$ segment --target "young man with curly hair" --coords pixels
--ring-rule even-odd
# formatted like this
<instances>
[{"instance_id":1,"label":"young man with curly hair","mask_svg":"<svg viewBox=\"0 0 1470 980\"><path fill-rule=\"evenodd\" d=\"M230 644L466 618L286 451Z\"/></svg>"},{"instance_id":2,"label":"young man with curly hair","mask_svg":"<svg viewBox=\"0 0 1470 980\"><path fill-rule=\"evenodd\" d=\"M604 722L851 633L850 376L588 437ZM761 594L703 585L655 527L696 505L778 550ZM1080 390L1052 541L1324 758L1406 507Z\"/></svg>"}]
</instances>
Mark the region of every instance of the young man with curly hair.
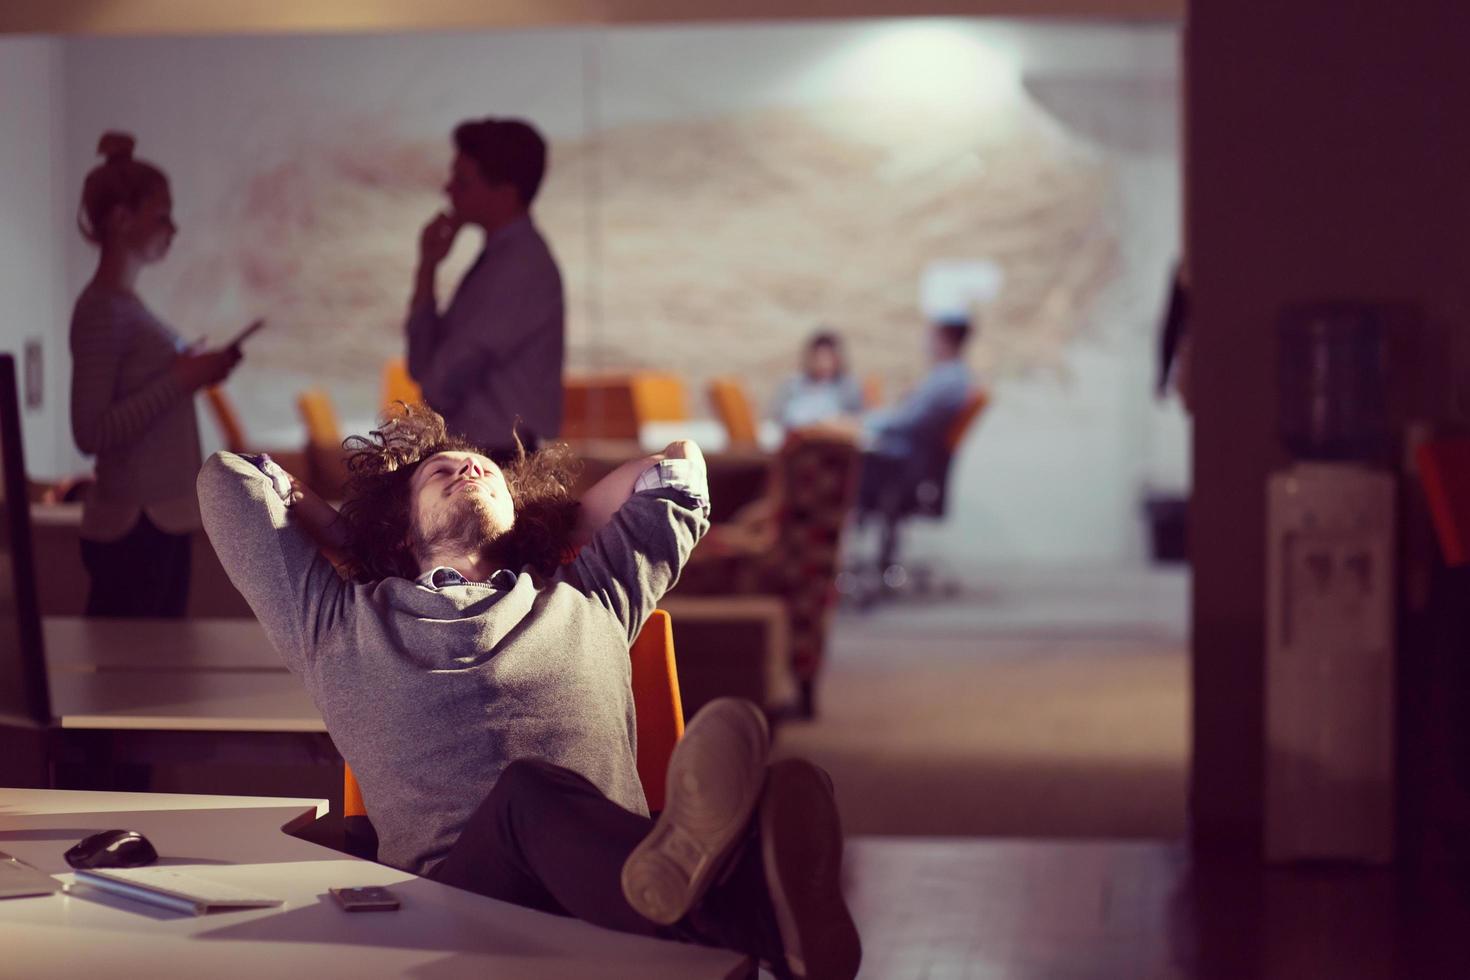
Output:
<instances>
[{"instance_id":1,"label":"young man with curly hair","mask_svg":"<svg viewBox=\"0 0 1470 980\"><path fill-rule=\"evenodd\" d=\"M448 434L439 415L416 405L393 415L367 437L349 440L351 481L342 514L301 488L268 458L219 453L206 462L197 481L205 527L225 567L290 668L301 675L337 746L358 777L385 863L500 899L629 932L721 946L756 955L782 977L851 977L860 959L858 938L840 891L841 834L830 783L822 771L798 759L769 764L766 720L749 702L720 698L692 719L670 762L666 808L652 819L638 778L628 647L709 525L704 459L695 443L685 441L621 467L575 502L570 494L572 462L559 447L518 454L502 469L472 445ZM322 555L336 554L345 577Z\"/></svg>"}]
</instances>

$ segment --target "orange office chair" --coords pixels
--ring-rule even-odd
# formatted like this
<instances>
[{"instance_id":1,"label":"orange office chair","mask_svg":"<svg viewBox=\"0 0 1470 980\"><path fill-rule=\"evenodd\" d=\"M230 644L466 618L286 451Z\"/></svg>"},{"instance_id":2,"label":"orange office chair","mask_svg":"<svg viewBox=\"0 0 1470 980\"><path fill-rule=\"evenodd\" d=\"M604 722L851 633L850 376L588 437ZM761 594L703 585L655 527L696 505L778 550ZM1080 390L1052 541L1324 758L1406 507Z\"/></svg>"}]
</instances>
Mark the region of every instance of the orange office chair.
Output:
<instances>
[{"instance_id":1,"label":"orange office chair","mask_svg":"<svg viewBox=\"0 0 1470 980\"><path fill-rule=\"evenodd\" d=\"M883 401L883 379L877 375L867 375L862 382L862 398L864 407L870 409L880 407Z\"/></svg>"},{"instance_id":2,"label":"orange office chair","mask_svg":"<svg viewBox=\"0 0 1470 980\"><path fill-rule=\"evenodd\" d=\"M263 449L248 439L238 414L228 396L220 385L205 388L206 399L220 431L221 439L226 450L237 454L267 452L288 472L299 476L309 471L308 453L304 449L282 448Z\"/></svg>"},{"instance_id":3,"label":"orange office chair","mask_svg":"<svg viewBox=\"0 0 1470 980\"><path fill-rule=\"evenodd\" d=\"M982 389L973 392L965 404L953 418L946 433L946 445L951 455L958 449L971 426L988 404L989 400L989 393Z\"/></svg>"},{"instance_id":4,"label":"orange office chair","mask_svg":"<svg viewBox=\"0 0 1470 980\"><path fill-rule=\"evenodd\" d=\"M247 445L242 425L231 401L220 386L209 386L205 391L208 404L220 430L221 437L227 450L236 454L248 452Z\"/></svg>"},{"instance_id":5,"label":"orange office chair","mask_svg":"<svg viewBox=\"0 0 1470 980\"><path fill-rule=\"evenodd\" d=\"M340 426L329 396L326 391L320 388L312 388L301 393L297 400L298 409L307 430L308 445L314 448L330 449L334 450L340 447L341 441Z\"/></svg>"},{"instance_id":6,"label":"orange office chair","mask_svg":"<svg viewBox=\"0 0 1470 980\"><path fill-rule=\"evenodd\" d=\"M677 375L653 371L634 371L630 377L637 417L640 423L682 421L687 420L688 414L683 381Z\"/></svg>"},{"instance_id":7,"label":"orange office chair","mask_svg":"<svg viewBox=\"0 0 1470 980\"><path fill-rule=\"evenodd\" d=\"M855 580L870 580L870 586L854 587L860 606L866 608L888 593L903 588L911 579L916 592L929 592L934 570L926 565L905 566L898 557L901 525L911 518L943 519L945 513L951 463L963 441L988 404L991 396L985 390L974 390L958 410L945 421L943 430L928 430L933 434L925 440L928 445L887 475L879 486L866 471L858 504L859 518L876 517L881 524L878 553L869 574L856 571ZM957 593L958 583L943 584L943 592Z\"/></svg>"},{"instance_id":8,"label":"orange office chair","mask_svg":"<svg viewBox=\"0 0 1470 980\"><path fill-rule=\"evenodd\" d=\"M664 806L666 773L671 753L684 732L684 717L678 681L671 617L665 610L655 610L644 625L630 649L633 694L636 714L637 764L640 779L651 811L661 810Z\"/></svg>"},{"instance_id":9,"label":"orange office chair","mask_svg":"<svg viewBox=\"0 0 1470 980\"><path fill-rule=\"evenodd\" d=\"M409 373L404 358L395 358L385 361L383 371L383 398L382 405L386 409L398 400L408 404L415 404L422 401L422 393L420 387Z\"/></svg>"},{"instance_id":10,"label":"orange office chair","mask_svg":"<svg viewBox=\"0 0 1470 980\"><path fill-rule=\"evenodd\" d=\"M730 446L755 446L757 442L757 424L755 415L744 388L737 379L729 377L715 377L708 384L708 394L717 416L727 433Z\"/></svg>"},{"instance_id":11,"label":"orange office chair","mask_svg":"<svg viewBox=\"0 0 1470 980\"><path fill-rule=\"evenodd\" d=\"M637 398L633 381L626 376L610 375L573 375L565 378L563 384L563 419L560 437L566 440L601 439L636 440L639 435L640 418Z\"/></svg>"},{"instance_id":12,"label":"orange office chair","mask_svg":"<svg viewBox=\"0 0 1470 980\"><path fill-rule=\"evenodd\" d=\"M636 714L637 768L650 810L656 812L664 807L666 771L671 753L684 731L684 718L678 683L671 619L666 611L654 610L630 648L633 694ZM349 766L344 764L344 811L350 850L360 856L372 856L365 851L376 848L361 842L376 840L358 784Z\"/></svg>"},{"instance_id":13,"label":"orange office chair","mask_svg":"<svg viewBox=\"0 0 1470 980\"><path fill-rule=\"evenodd\" d=\"M305 425L307 433L306 453L308 466L308 482L319 495L331 501L341 497L349 475L343 450L340 424L327 392L317 387L300 393L297 400L298 411Z\"/></svg>"}]
</instances>

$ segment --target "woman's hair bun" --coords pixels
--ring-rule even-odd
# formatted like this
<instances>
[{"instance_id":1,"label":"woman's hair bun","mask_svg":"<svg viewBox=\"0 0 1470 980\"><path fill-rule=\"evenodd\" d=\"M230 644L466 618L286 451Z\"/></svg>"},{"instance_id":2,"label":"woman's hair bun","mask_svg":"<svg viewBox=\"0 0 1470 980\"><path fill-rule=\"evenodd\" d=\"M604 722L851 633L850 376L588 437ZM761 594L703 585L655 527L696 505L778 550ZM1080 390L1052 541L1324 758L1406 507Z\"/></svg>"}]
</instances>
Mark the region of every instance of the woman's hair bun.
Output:
<instances>
[{"instance_id":1,"label":"woman's hair bun","mask_svg":"<svg viewBox=\"0 0 1470 980\"><path fill-rule=\"evenodd\" d=\"M136 142L135 138L130 134L116 131L108 131L103 134L98 143L97 152L109 162L131 160Z\"/></svg>"}]
</instances>

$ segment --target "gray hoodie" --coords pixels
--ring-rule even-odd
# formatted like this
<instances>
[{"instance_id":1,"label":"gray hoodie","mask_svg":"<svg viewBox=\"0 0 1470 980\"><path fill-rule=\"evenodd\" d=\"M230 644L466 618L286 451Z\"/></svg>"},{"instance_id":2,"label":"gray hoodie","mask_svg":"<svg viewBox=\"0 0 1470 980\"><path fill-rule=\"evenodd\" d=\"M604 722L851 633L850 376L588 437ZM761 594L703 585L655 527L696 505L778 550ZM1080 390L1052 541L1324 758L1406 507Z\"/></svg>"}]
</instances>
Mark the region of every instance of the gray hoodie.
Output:
<instances>
[{"instance_id":1,"label":"gray hoodie","mask_svg":"<svg viewBox=\"0 0 1470 980\"><path fill-rule=\"evenodd\" d=\"M221 452L206 461L197 482L205 529L232 581L246 598L288 667L301 675L338 749L354 770L380 841L380 861L419 874L427 873L446 853L507 764L518 758L540 758L579 772L616 803L635 813L648 813L636 767L635 725L628 647L708 526L701 499L673 486L634 494L572 562L548 582L523 571L513 579L435 587L396 577L365 586L342 580L293 517L274 481L247 459Z\"/></svg>"}]
</instances>

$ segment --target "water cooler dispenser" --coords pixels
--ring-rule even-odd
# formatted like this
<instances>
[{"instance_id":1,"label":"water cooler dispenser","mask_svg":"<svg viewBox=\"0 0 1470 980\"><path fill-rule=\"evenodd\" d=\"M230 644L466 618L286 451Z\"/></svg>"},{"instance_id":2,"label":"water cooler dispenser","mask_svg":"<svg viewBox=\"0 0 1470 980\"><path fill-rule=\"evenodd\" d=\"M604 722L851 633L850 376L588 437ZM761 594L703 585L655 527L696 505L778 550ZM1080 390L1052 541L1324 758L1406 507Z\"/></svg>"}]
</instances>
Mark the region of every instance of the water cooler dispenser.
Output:
<instances>
[{"instance_id":1,"label":"water cooler dispenser","mask_svg":"<svg viewBox=\"0 0 1470 980\"><path fill-rule=\"evenodd\" d=\"M1280 430L1296 462L1267 480L1268 518L1265 775L1265 851L1268 861L1392 861L1394 837L1394 775L1395 473L1379 464L1387 444L1385 340L1382 323L1372 307L1335 305L1291 308L1280 318Z\"/></svg>"}]
</instances>

